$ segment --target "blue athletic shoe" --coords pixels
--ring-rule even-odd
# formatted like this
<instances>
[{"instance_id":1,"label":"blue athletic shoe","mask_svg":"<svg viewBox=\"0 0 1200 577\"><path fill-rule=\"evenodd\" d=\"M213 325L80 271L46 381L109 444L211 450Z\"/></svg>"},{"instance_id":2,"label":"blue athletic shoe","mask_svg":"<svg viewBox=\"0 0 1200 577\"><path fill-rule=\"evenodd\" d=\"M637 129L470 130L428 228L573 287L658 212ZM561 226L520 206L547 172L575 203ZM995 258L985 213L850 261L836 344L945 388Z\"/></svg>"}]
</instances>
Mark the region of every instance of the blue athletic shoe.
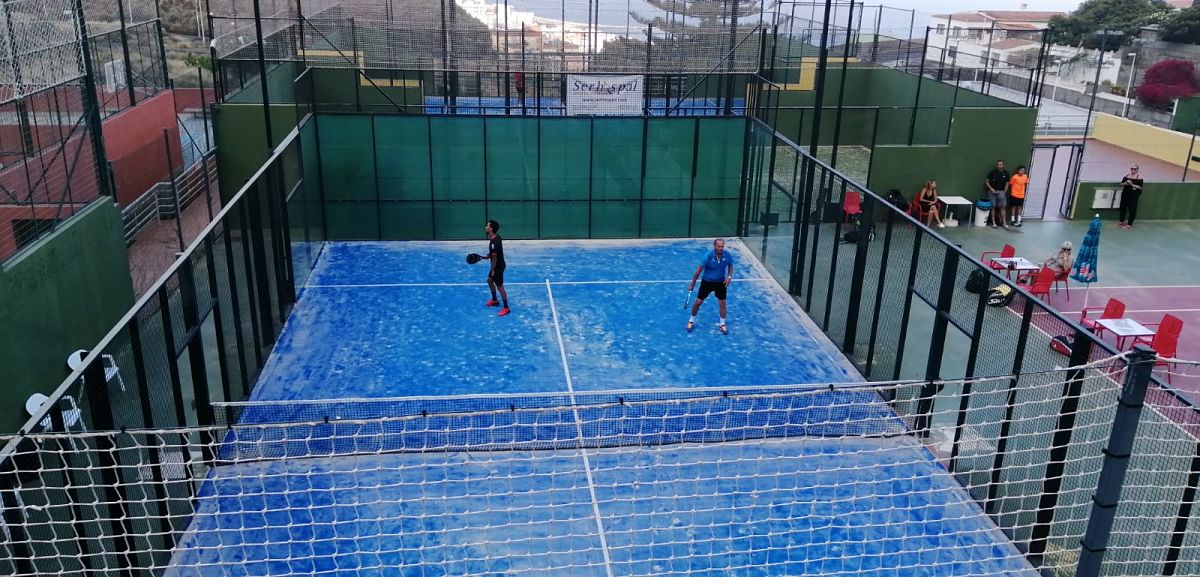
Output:
<instances>
[{"instance_id":1,"label":"blue athletic shoe","mask_svg":"<svg viewBox=\"0 0 1200 577\"><path fill-rule=\"evenodd\" d=\"M693 321L688 321L687 325L686 326L686 331L690 333L691 332L693 331L695 324Z\"/></svg>"}]
</instances>

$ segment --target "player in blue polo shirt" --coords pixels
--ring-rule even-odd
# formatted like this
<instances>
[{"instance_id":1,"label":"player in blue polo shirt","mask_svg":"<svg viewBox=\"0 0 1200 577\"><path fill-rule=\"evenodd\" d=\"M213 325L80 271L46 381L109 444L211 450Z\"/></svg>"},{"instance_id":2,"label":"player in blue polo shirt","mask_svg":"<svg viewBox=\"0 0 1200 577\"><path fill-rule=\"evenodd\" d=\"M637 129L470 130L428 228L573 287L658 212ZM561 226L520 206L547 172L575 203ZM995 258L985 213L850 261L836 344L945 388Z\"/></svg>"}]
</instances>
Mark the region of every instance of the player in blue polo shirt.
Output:
<instances>
[{"instance_id":1,"label":"player in blue polo shirt","mask_svg":"<svg viewBox=\"0 0 1200 577\"><path fill-rule=\"evenodd\" d=\"M728 334L726 322L726 290L733 277L734 269L734 260L732 254L725 251L725 244L723 239L715 239L712 250L708 250L699 263L689 287L689 292L693 291L697 279L701 280L700 291L692 307L691 316L687 324L687 331L691 332L695 325L697 314L704 300L710 293L715 293L719 303L720 321L720 331L724 334Z\"/></svg>"}]
</instances>

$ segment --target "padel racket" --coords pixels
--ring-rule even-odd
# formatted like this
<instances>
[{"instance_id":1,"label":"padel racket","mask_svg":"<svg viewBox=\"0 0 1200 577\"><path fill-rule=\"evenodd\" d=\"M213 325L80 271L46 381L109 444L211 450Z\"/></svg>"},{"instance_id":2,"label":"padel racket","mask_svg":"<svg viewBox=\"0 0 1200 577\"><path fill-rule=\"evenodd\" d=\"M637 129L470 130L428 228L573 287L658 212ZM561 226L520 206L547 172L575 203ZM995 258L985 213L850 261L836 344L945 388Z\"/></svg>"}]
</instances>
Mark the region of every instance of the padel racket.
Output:
<instances>
[{"instance_id":1,"label":"padel racket","mask_svg":"<svg viewBox=\"0 0 1200 577\"><path fill-rule=\"evenodd\" d=\"M687 296L685 300L685 303L683 308L686 310L690 304L691 299L693 294L694 288L690 288L687 294Z\"/></svg>"},{"instance_id":2,"label":"padel racket","mask_svg":"<svg viewBox=\"0 0 1200 577\"><path fill-rule=\"evenodd\" d=\"M484 258L476 253L471 253L466 256L466 262L472 265L477 263Z\"/></svg>"}]
</instances>

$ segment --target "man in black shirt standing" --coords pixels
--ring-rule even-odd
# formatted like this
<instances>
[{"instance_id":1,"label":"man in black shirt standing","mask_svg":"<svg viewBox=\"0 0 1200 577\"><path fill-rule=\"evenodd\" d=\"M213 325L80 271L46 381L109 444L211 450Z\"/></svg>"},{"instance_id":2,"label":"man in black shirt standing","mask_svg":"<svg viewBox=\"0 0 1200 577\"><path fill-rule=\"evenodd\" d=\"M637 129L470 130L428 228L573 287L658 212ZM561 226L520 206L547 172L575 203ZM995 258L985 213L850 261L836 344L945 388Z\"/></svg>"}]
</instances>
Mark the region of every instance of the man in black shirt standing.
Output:
<instances>
[{"instance_id":1,"label":"man in black shirt standing","mask_svg":"<svg viewBox=\"0 0 1200 577\"><path fill-rule=\"evenodd\" d=\"M504 287L504 273L506 266L504 256L502 240L498 233L501 225L495 220L488 220L485 226L485 230L490 240L488 255L484 257L490 261L490 268L487 281L491 294L491 300L486 303L487 306L492 307L502 304L496 300L498 289L503 302L503 305L497 316L507 316L510 312L506 291Z\"/></svg>"},{"instance_id":2,"label":"man in black shirt standing","mask_svg":"<svg viewBox=\"0 0 1200 577\"><path fill-rule=\"evenodd\" d=\"M994 169L988 173L985 183L988 190L988 194L992 207L992 217L991 226L1007 229L1004 218L1007 204L1007 192L1010 176L1003 161L997 161Z\"/></svg>"}]
</instances>

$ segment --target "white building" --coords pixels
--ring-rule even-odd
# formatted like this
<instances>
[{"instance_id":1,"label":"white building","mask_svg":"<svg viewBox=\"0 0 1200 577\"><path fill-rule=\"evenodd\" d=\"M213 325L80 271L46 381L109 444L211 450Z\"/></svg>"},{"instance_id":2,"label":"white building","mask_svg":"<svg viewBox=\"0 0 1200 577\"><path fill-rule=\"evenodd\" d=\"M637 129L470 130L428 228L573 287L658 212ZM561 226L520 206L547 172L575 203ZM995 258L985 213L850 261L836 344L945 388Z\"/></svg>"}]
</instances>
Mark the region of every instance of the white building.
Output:
<instances>
[{"instance_id":1,"label":"white building","mask_svg":"<svg viewBox=\"0 0 1200 577\"><path fill-rule=\"evenodd\" d=\"M1041 31L1045 30L1053 17L1066 14L1062 12L985 10L933 15L931 22L926 53L927 60L940 63L946 67L969 68L1001 67L1010 62L1015 63L1021 61L1024 55L1037 50L1041 44Z\"/></svg>"}]
</instances>

